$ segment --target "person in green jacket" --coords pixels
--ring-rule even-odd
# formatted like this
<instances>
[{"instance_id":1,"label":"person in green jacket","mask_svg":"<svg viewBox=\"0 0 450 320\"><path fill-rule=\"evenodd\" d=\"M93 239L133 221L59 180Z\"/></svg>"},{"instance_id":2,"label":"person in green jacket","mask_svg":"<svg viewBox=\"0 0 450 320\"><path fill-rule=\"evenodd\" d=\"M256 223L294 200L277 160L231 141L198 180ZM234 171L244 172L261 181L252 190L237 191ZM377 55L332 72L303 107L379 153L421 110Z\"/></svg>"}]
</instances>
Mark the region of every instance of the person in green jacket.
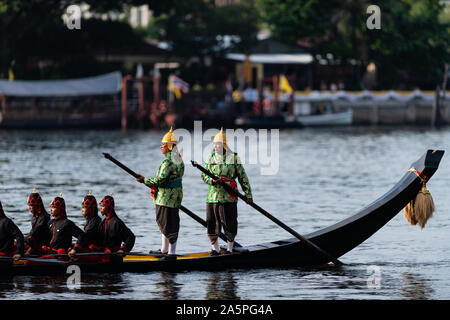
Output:
<instances>
[{"instance_id":1,"label":"person in green jacket","mask_svg":"<svg viewBox=\"0 0 450 320\"><path fill-rule=\"evenodd\" d=\"M151 194L156 208L156 221L161 232L162 242L160 252L169 255L167 258L171 258L175 257L176 247L180 225L179 210L183 198L182 181L182 177L184 173L184 163L176 147L177 139L172 129L163 137L161 145L161 151L164 156L164 158L158 169L156 176L151 178L146 178L140 175L135 180L152 188Z\"/></svg>"},{"instance_id":2,"label":"person in green jacket","mask_svg":"<svg viewBox=\"0 0 450 320\"><path fill-rule=\"evenodd\" d=\"M219 255L218 237L221 231L222 225L227 239L227 249L226 253L229 254L233 252L234 240L237 233L238 226L237 215L237 198L230 195L220 184L225 182L237 190L237 186L235 179L237 178L247 198L248 203L252 203L252 194L250 184L239 156L228 148L226 142L226 136L222 129L215 137L213 141L213 153L209 155L205 162L204 167L216 176L222 181L214 180L202 172L202 180L209 185L206 202L206 213L207 231L210 241L212 249L210 255Z\"/></svg>"}]
</instances>

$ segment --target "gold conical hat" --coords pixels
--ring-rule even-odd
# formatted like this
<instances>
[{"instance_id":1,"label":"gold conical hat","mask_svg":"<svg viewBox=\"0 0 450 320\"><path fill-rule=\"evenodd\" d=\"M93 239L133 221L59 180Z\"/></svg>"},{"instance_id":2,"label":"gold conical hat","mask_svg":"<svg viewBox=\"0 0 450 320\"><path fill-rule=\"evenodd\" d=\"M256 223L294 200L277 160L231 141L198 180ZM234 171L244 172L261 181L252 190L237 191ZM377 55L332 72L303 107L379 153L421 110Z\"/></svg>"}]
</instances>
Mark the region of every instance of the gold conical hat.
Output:
<instances>
[{"instance_id":1,"label":"gold conical hat","mask_svg":"<svg viewBox=\"0 0 450 320\"><path fill-rule=\"evenodd\" d=\"M161 142L164 143L168 143L170 151L172 148L174 146L172 145L177 143L177 138L175 134L173 132L173 128L171 127L170 131L164 135L164 136Z\"/></svg>"},{"instance_id":2,"label":"gold conical hat","mask_svg":"<svg viewBox=\"0 0 450 320\"><path fill-rule=\"evenodd\" d=\"M170 131L165 134L162 140L162 142L171 143L177 143L177 138L175 134L173 132L173 128L171 127Z\"/></svg>"},{"instance_id":3,"label":"gold conical hat","mask_svg":"<svg viewBox=\"0 0 450 320\"><path fill-rule=\"evenodd\" d=\"M220 132L216 135L213 141L213 143L215 143L219 142L224 144L225 145L227 141L226 135L223 130L223 128L221 128Z\"/></svg>"}]
</instances>

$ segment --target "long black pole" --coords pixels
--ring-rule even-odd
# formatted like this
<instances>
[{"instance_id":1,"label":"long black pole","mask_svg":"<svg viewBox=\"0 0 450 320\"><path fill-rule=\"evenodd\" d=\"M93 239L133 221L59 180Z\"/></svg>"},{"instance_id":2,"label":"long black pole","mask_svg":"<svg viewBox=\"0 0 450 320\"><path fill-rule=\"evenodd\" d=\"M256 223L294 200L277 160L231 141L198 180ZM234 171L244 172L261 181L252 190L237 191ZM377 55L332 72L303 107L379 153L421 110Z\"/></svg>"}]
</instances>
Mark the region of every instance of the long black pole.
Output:
<instances>
[{"instance_id":1,"label":"long black pole","mask_svg":"<svg viewBox=\"0 0 450 320\"><path fill-rule=\"evenodd\" d=\"M293 235L300 240L304 242L318 252L332 261L336 265L343 265L343 263L319 247L315 244L304 237L288 226L259 206L253 202L247 203L247 197L238 191L227 184L222 182L219 177L216 176L206 169L194 161L191 161L192 165L197 168L204 173L214 180L217 180L220 185L223 186L226 191L232 195L240 198L258 211L281 227L285 230Z\"/></svg>"},{"instance_id":2,"label":"long black pole","mask_svg":"<svg viewBox=\"0 0 450 320\"><path fill-rule=\"evenodd\" d=\"M134 177L137 178L139 175L135 172L107 153L103 153L104 157L112 162L127 172ZM180 209L193 219L202 225L206 228L207 224L205 220L204 220L182 205L181 204ZM222 233L220 233L219 236L223 241L227 241L227 240L226 236ZM241 247L240 243L234 242L235 247Z\"/></svg>"}]
</instances>

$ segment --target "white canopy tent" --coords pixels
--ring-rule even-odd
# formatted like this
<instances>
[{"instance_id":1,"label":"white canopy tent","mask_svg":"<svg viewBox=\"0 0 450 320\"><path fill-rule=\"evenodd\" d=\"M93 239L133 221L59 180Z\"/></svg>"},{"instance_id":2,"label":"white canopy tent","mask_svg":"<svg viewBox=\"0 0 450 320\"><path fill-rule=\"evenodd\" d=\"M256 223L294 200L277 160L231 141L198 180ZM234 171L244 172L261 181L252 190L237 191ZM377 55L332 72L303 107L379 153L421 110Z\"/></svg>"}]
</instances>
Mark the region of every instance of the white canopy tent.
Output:
<instances>
[{"instance_id":1,"label":"white canopy tent","mask_svg":"<svg viewBox=\"0 0 450 320\"><path fill-rule=\"evenodd\" d=\"M106 74L92 77L64 80L18 80L12 81L4 80L0 80L0 95L6 96L29 97L41 97L74 96L105 95L116 94L121 90L122 74L118 71L117 71Z\"/></svg>"}]
</instances>

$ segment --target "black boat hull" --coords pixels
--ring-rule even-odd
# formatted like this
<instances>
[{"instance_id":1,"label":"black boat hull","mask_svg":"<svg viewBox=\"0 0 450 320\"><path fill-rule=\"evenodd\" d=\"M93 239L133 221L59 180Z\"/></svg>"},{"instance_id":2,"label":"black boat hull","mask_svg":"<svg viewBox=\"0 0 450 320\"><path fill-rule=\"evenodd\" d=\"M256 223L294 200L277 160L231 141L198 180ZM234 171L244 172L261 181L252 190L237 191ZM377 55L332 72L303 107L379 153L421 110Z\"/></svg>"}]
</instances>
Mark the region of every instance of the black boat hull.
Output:
<instances>
[{"instance_id":1,"label":"black boat hull","mask_svg":"<svg viewBox=\"0 0 450 320\"><path fill-rule=\"evenodd\" d=\"M68 263L50 263L43 265L31 265L19 264L3 269L7 274L65 274L69 265L74 264L78 265L82 272L90 273L139 272L147 272L160 270L171 271L198 270L216 270L230 268L237 268L294 267L322 265L331 262L296 238L288 239L249 246L239 253L229 255L209 256L206 252L189 254L176 260L159 260L155 257L147 256L127 256L122 263L93 264L72 262ZM303 236L336 258L340 257L359 245L381 228L405 207L408 202L414 199L422 186L421 180L413 173L405 170L405 174L396 185L385 194L375 201L348 218L331 226ZM413 163L411 167L431 178L437 169L445 151L428 150L420 159Z\"/></svg>"}]
</instances>

